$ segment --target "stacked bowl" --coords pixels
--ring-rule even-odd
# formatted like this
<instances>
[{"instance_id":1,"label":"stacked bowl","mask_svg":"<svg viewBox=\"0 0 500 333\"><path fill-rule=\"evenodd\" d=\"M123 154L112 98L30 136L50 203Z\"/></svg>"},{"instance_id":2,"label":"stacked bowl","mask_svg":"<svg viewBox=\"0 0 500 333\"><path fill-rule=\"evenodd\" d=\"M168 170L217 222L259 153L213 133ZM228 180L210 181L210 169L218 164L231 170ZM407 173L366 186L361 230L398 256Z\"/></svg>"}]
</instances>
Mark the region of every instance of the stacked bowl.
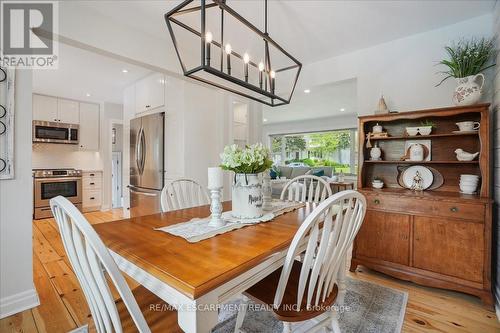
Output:
<instances>
[{"instance_id":1,"label":"stacked bowl","mask_svg":"<svg viewBox=\"0 0 500 333\"><path fill-rule=\"evenodd\" d=\"M475 193L477 189L479 182L479 176L475 175L466 174L462 174L460 177L460 189L462 193L471 194Z\"/></svg>"}]
</instances>

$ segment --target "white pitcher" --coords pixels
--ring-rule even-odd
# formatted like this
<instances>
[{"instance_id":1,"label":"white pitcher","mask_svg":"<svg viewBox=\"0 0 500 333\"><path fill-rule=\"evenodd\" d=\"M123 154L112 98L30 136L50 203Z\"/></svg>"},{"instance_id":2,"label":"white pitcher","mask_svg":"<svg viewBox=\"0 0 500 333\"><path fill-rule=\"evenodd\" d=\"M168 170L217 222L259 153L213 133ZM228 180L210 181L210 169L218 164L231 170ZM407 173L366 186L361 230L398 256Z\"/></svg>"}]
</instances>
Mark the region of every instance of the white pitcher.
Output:
<instances>
[{"instance_id":1,"label":"white pitcher","mask_svg":"<svg viewBox=\"0 0 500 333\"><path fill-rule=\"evenodd\" d=\"M457 86L454 92L453 97L453 101L455 105L460 106L471 105L477 103L481 98L482 94L482 90L485 80L485 76L481 73L476 75L472 75L462 78L456 78ZM481 77L481 84L479 85L476 80Z\"/></svg>"},{"instance_id":2,"label":"white pitcher","mask_svg":"<svg viewBox=\"0 0 500 333\"><path fill-rule=\"evenodd\" d=\"M263 214L263 203L262 182L258 174L235 174L235 181L232 188L232 215L235 217L245 219L260 218Z\"/></svg>"}]
</instances>

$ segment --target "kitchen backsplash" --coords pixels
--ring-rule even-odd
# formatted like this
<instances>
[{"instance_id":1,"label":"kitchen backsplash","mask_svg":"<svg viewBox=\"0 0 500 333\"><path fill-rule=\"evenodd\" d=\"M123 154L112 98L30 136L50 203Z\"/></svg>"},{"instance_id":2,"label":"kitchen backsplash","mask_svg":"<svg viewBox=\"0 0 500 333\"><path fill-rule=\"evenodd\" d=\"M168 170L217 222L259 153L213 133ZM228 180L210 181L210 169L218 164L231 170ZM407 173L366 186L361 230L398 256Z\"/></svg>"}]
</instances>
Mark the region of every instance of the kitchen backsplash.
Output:
<instances>
[{"instance_id":1,"label":"kitchen backsplash","mask_svg":"<svg viewBox=\"0 0 500 333\"><path fill-rule=\"evenodd\" d=\"M101 157L99 152L94 152L80 151L77 145L55 144L33 144L32 153L32 168L73 168L85 170L102 170L103 166Z\"/></svg>"}]
</instances>

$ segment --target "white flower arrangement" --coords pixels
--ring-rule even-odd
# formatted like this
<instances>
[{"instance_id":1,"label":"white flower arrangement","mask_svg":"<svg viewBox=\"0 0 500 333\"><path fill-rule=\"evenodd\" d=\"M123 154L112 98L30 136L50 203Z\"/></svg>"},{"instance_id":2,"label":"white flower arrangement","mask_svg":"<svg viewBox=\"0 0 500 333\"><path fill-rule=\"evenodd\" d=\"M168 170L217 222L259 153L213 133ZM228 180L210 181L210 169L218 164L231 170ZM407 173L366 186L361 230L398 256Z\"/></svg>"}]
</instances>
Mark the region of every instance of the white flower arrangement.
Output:
<instances>
[{"instance_id":1,"label":"white flower arrangement","mask_svg":"<svg viewBox=\"0 0 500 333\"><path fill-rule=\"evenodd\" d=\"M235 144L224 147L224 152L220 155L222 162L221 167L225 170L235 171L235 173L246 174L255 174L263 172L272 166L272 161L269 157L270 152L262 143L255 144L241 148Z\"/></svg>"}]
</instances>

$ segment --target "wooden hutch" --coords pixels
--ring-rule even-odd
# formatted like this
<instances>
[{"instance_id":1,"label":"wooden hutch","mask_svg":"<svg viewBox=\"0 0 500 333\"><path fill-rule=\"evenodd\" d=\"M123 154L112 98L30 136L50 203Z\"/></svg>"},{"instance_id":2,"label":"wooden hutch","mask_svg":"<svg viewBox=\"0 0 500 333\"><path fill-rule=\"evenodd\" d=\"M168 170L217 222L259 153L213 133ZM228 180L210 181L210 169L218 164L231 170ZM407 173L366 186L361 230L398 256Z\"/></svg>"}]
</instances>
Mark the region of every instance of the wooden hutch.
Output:
<instances>
[{"instance_id":1,"label":"wooden hutch","mask_svg":"<svg viewBox=\"0 0 500 333\"><path fill-rule=\"evenodd\" d=\"M463 107L455 107L359 117L359 166L358 189L367 198L367 212L365 220L355 241L350 271L354 271L359 264L395 277L424 285L460 291L478 296L486 306L493 308L491 280L492 214L489 103ZM443 184L439 188L417 192L401 187L398 182L398 174L402 167L413 165L423 165L437 170L443 178ZM401 161L405 148L405 140L431 140L431 160L420 162ZM376 142L382 151L382 160L370 161L370 149L366 147L366 136L378 122L387 131L388 137L371 138L372 145ZM477 195L460 194L459 183L461 174L473 174L481 176ZM421 121L433 121L436 127L430 135L408 137L404 128L421 126ZM453 133L458 129L455 124L460 121L480 121L480 129L475 133ZM458 148L471 153L480 152L479 158L468 162L458 161L454 152ZM370 185L375 177L382 179L385 185L382 189L375 189Z\"/></svg>"}]
</instances>

